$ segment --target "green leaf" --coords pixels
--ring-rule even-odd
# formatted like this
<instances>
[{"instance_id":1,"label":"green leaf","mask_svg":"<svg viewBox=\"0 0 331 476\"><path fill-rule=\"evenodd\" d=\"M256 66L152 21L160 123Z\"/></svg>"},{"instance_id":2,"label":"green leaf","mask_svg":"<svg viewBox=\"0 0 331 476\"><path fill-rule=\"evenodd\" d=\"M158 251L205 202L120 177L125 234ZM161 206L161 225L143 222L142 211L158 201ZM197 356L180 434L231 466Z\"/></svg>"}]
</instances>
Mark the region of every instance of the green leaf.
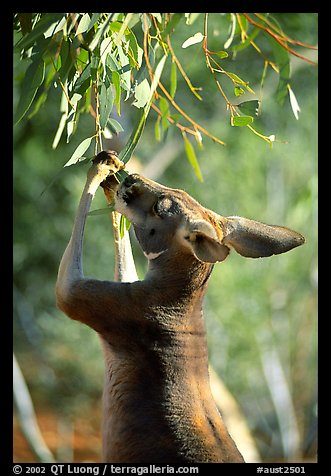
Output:
<instances>
[{"instance_id":1,"label":"green leaf","mask_svg":"<svg viewBox=\"0 0 331 476\"><path fill-rule=\"evenodd\" d=\"M121 93L120 80L120 76L118 72L116 71L112 71L112 81L114 86L115 92L115 103L117 110L119 117L120 115L120 105Z\"/></svg>"},{"instance_id":2,"label":"green leaf","mask_svg":"<svg viewBox=\"0 0 331 476\"><path fill-rule=\"evenodd\" d=\"M155 138L159 143L161 140L161 130L160 126L161 116L158 116L156 121L155 124L154 133L155 131Z\"/></svg>"},{"instance_id":3,"label":"green leaf","mask_svg":"<svg viewBox=\"0 0 331 476\"><path fill-rule=\"evenodd\" d=\"M231 126L238 126L240 127L245 126L251 124L254 120L254 118L250 116L231 116L230 122Z\"/></svg>"},{"instance_id":4,"label":"green leaf","mask_svg":"<svg viewBox=\"0 0 331 476\"><path fill-rule=\"evenodd\" d=\"M83 94L83 90L82 92L80 88L86 82L87 88L91 80L91 63L89 63L85 68L80 76L76 81L74 85L74 91L78 92L82 94Z\"/></svg>"},{"instance_id":5,"label":"green leaf","mask_svg":"<svg viewBox=\"0 0 331 476\"><path fill-rule=\"evenodd\" d=\"M237 106L244 114L251 115L256 115L256 117L259 113L260 101L258 100L249 100L251 101L246 101L239 104Z\"/></svg>"},{"instance_id":6,"label":"green leaf","mask_svg":"<svg viewBox=\"0 0 331 476\"><path fill-rule=\"evenodd\" d=\"M26 50L34 44L38 38L43 38L43 35L52 24L60 21L60 20L64 15L64 13L47 13L42 15L41 19L38 22L34 27L31 32L26 35L19 40L16 45L16 49L22 49Z\"/></svg>"},{"instance_id":7,"label":"green leaf","mask_svg":"<svg viewBox=\"0 0 331 476\"><path fill-rule=\"evenodd\" d=\"M221 58L222 59L227 58L229 56L227 52L223 50L220 50L212 53L215 54Z\"/></svg>"},{"instance_id":8,"label":"green leaf","mask_svg":"<svg viewBox=\"0 0 331 476\"><path fill-rule=\"evenodd\" d=\"M93 51L99 43L101 39L106 32L108 28L109 23L111 22L112 16L113 15L112 13L108 13L108 16L106 20L101 24L89 46L90 51Z\"/></svg>"},{"instance_id":9,"label":"green leaf","mask_svg":"<svg viewBox=\"0 0 331 476\"><path fill-rule=\"evenodd\" d=\"M124 130L120 123L114 119L113 118L109 118L107 123L111 131L116 134L120 134L119 133L124 131Z\"/></svg>"},{"instance_id":10,"label":"green leaf","mask_svg":"<svg viewBox=\"0 0 331 476\"><path fill-rule=\"evenodd\" d=\"M162 33L162 37L165 39L167 35L171 34L173 32L177 25L179 21L183 18L183 14L181 13L173 13L165 29Z\"/></svg>"},{"instance_id":11,"label":"green leaf","mask_svg":"<svg viewBox=\"0 0 331 476\"><path fill-rule=\"evenodd\" d=\"M288 51L269 35L267 35L272 47L276 63L278 67L279 71L279 80L277 89L276 94L276 99L278 103L282 105L284 102L284 100L288 93L288 85L290 81L291 76L290 71L290 60Z\"/></svg>"},{"instance_id":12,"label":"green leaf","mask_svg":"<svg viewBox=\"0 0 331 476\"><path fill-rule=\"evenodd\" d=\"M104 129L106 125L114 103L114 99L111 82L107 88L106 83L102 83L100 87L99 100L100 125L101 130L105 130Z\"/></svg>"},{"instance_id":13,"label":"green leaf","mask_svg":"<svg viewBox=\"0 0 331 476\"><path fill-rule=\"evenodd\" d=\"M162 23L162 17L161 13L151 13L151 15L152 15L156 18L159 23Z\"/></svg>"},{"instance_id":14,"label":"green leaf","mask_svg":"<svg viewBox=\"0 0 331 476\"><path fill-rule=\"evenodd\" d=\"M66 124L67 116L67 114L65 113L63 114L62 114L58 128L53 141L52 145L52 149L56 149L61 137Z\"/></svg>"},{"instance_id":15,"label":"green leaf","mask_svg":"<svg viewBox=\"0 0 331 476\"><path fill-rule=\"evenodd\" d=\"M234 73L230 72L225 72L226 75L232 79L235 84L238 84L245 87L247 90L248 91L254 94L255 94L253 90L248 86L249 83L242 80L239 76Z\"/></svg>"},{"instance_id":16,"label":"green leaf","mask_svg":"<svg viewBox=\"0 0 331 476\"><path fill-rule=\"evenodd\" d=\"M69 160L64 166L65 167L73 165L80 160L79 160L83 155L89 147L92 141L95 137L96 136L92 136L82 141L77 147L72 155Z\"/></svg>"},{"instance_id":17,"label":"green leaf","mask_svg":"<svg viewBox=\"0 0 331 476\"><path fill-rule=\"evenodd\" d=\"M235 86L234 91L235 96L238 97L245 93L245 92L241 87L237 86Z\"/></svg>"},{"instance_id":18,"label":"green leaf","mask_svg":"<svg viewBox=\"0 0 331 476\"><path fill-rule=\"evenodd\" d=\"M29 66L26 71L23 81L18 104L15 115L15 124L17 124L24 116L28 110L31 105L39 87L42 83L44 79L45 69L45 64L41 56L38 56Z\"/></svg>"},{"instance_id":19,"label":"green leaf","mask_svg":"<svg viewBox=\"0 0 331 476\"><path fill-rule=\"evenodd\" d=\"M164 97L160 96L159 104L162 117L162 126L164 130L165 131L166 131L169 125L168 119L169 113L169 104L167 100Z\"/></svg>"},{"instance_id":20,"label":"green leaf","mask_svg":"<svg viewBox=\"0 0 331 476\"><path fill-rule=\"evenodd\" d=\"M177 84L177 67L175 62L172 62L171 68L170 83L170 94L173 99L174 97L176 92Z\"/></svg>"},{"instance_id":21,"label":"green leaf","mask_svg":"<svg viewBox=\"0 0 331 476\"><path fill-rule=\"evenodd\" d=\"M124 236L125 230L129 231L128 230L130 229L131 223L124 215L121 215L120 222L120 237L123 238Z\"/></svg>"},{"instance_id":22,"label":"green leaf","mask_svg":"<svg viewBox=\"0 0 331 476\"><path fill-rule=\"evenodd\" d=\"M120 61L121 67L120 76L121 74L122 86L127 92L127 94L125 98L125 100L127 100L129 96L131 87L131 71L129 59L127 55L124 51L121 45L117 45L117 49Z\"/></svg>"},{"instance_id":23,"label":"green leaf","mask_svg":"<svg viewBox=\"0 0 331 476\"><path fill-rule=\"evenodd\" d=\"M183 135L184 145L187 158L193 169L197 177L200 182L203 182L203 178L197 158L195 152L193 145L191 144L184 131Z\"/></svg>"},{"instance_id":24,"label":"green leaf","mask_svg":"<svg viewBox=\"0 0 331 476\"><path fill-rule=\"evenodd\" d=\"M186 40L184 42L182 45L182 48L186 48L194 44L200 43L204 38L204 36L201 32L197 32L196 34L190 37Z\"/></svg>"},{"instance_id":25,"label":"green leaf","mask_svg":"<svg viewBox=\"0 0 331 476\"><path fill-rule=\"evenodd\" d=\"M162 74L162 73L167 56L165 55L164 55L159 62L155 70L154 76L152 81L149 100L145 108L146 116L147 116L154 93L158 85L158 83Z\"/></svg>"},{"instance_id":26,"label":"green leaf","mask_svg":"<svg viewBox=\"0 0 331 476\"><path fill-rule=\"evenodd\" d=\"M131 67L134 68L139 69L142 63L143 53L143 49L139 46L136 38L133 32L130 29L129 34L129 44L130 52L129 59Z\"/></svg>"},{"instance_id":27,"label":"green leaf","mask_svg":"<svg viewBox=\"0 0 331 476\"><path fill-rule=\"evenodd\" d=\"M119 155L119 159L126 163L129 161L135 148L137 145L142 134L147 117L149 112L152 99L162 73L163 69L167 57L165 54L161 59L156 67L150 90L149 98L144 108L139 109L140 113L137 118L136 124L126 145L121 151Z\"/></svg>"},{"instance_id":28,"label":"green leaf","mask_svg":"<svg viewBox=\"0 0 331 476\"><path fill-rule=\"evenodd\" d=\"M138 84L135 88L134 93L136 99L133 103L134 106L138 108L144 107L147 103L149 99L150 95L150 86L148 82L147 78L146 78Z\"/></svg>"},{"instance_id":29,"label":"green leaf","mask_svg":"<svg viewBox=\"0 0 331 476\"><path fill-rule=\"evenodd\" d=\"M142 134L146 120L145 108L140 108L138 117L130 137L126 145L121 151L119 155L119 159L126 163L129 161L131 157L134 150L135 149Z\"/></svg>"},{"instance_id":30,"label":"green leaf","mask_svg":"<svg viewBox=\"0 0 331 476\"><path fill-rule=\"evenodd\" d=\"M90 23L90 17L88 13L85 13L80 20L76 31L75 36L76 36L85 32L88 30Z\"/></svg>"},{"instance_id":31,"label":"green leaf","mask_svg":"<svg viewBox=\"0 0 331 476\"><path fill-rule=\"evenodd\" d=\"M229 38L227 40L224 44L224 48L227 49L230 47L234 38L235 33L236 29L236 17L234 13L231 13L231 26Z\"/></svg>"},{"instance_id":32,"label":"green leaf","mask_svg":"<svg viewBox=\"0 0 331 476\"><path fill-rule=\"evenodd\" d=\"M109 207L98 209L94 209L96 210L89 211L87 215L90 216L96 216L103 215L111 213L113 207Z\"/></svg>"},{"instance_id":33,"label":"green leaf","mask_svg":"<svg viewBox=\"0 0 331 476\"><path fill-rule=\"evenodd\" d=\"M74 46L69 41L63 41L62 44L60 55L61 62L61 66L58 72L60 78L63 83L67 78L71 69L74 67L74 58L76 54L76 49L72 47Z\"/></svg>"}]
</instances>

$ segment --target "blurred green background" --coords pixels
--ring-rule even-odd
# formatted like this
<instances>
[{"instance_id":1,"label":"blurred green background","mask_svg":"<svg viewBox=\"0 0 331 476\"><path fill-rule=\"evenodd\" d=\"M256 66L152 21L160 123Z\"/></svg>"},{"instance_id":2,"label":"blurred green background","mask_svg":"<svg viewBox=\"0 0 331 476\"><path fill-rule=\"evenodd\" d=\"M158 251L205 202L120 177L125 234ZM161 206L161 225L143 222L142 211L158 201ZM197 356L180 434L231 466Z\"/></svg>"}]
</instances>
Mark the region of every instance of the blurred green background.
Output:
<instances>
[{"instance_id":1,"label":"blurred green background","mask_svg":"<svg viewBox=\"0 0 331 476\"><path fill-rule=\"evenodd\" d=\"M306 244L286 254L262 260L246 259L232 252L226 261L215 266L205 301L210 361L236 399L249 425L263 461L316 461L317 377L317 68L292 56L292 86L301 109L299 120L295 119L287 98L282 108L274 100L278 77L269 68L263 91L262 114L255 120L255 128L266 135L275 134L277 141L272 148L245 128L231 128L224 102L206 67L200 45L181 50L182 42L196 31L201 31L201 19L197 19L193 29L183 25L172 39L172 44L194 86L201 87L202 102L197 101L180 78L175 99L197 122L227 143L224 147L205 138L202 150L196 151L205 182L199 183L186 158L180 132L171 126L164 141L156 142L154 135L155 111L151 112L141 140L130 163L133 170L141 172L165 185L184 189L207 207L223 215L238 215L292 228L306 236ZM83 325L70 320L55 308L54 289L58 265L70 235L75 213L85 180L86 166L62 169L77 145L94 132L94 121L87 117L82 119L77 133L68 145L63 140L55 151L51 146L59 121L60 91L54 90L43 108L30 120L24 120L14 128L14 350L28 385L45 439L59 460L99 461L101 444L99 431L103 377L103 357L97 334ZM107 215L89 216L85 233L84 270L86 275L104 279L112 279L114 266L111 221ZM290 37L316 45L318 16L313 13L274 14ZM228 69L247 80L258 96L264 61L253 49L247 49L232 59L226 59ZM210 14L210 50L222 49L228 34L222 15ZM132 122L132 106L123 102L121 120L126 132L104 143L104 148L120 149L126 143ZM14 421L14 461L33 461ZM17 87L25 67L14 54L14 108L17 101ZM146 267L145 260L133 239L133 245L139 276L143 277ZM91 209L103 208L106 204L103 193L98 191ZM89 436L87 448L83 448L85 436Z\"/></svg>"}]
</instances>

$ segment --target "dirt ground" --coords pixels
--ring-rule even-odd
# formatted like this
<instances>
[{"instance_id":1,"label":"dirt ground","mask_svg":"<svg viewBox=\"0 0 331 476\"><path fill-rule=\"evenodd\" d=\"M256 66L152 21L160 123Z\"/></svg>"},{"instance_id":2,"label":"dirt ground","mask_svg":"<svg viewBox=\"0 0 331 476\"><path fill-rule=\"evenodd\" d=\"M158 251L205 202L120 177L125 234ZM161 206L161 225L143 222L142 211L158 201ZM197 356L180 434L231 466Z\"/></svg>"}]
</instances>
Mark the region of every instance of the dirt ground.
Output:
<instances>
[{"instance_id":1,"label":"dirt ground","mask_svg":"<svg viewBox=\"0 0 331 476\"><path fill-rule=\"evenodd\" d=\"M96 463L100 462L101 452L100 410L91 412L87 418L74 420L72 425L66 431L59 423L59 416L48 410L43 410L39 411L37 417L41 432L48 447L57 461L64 462L87 462ZM14 416L13 423L13 462L18 463L23 463L38 462L30 448L21 430L16 416Z\"/></svg>"}]
</instances>

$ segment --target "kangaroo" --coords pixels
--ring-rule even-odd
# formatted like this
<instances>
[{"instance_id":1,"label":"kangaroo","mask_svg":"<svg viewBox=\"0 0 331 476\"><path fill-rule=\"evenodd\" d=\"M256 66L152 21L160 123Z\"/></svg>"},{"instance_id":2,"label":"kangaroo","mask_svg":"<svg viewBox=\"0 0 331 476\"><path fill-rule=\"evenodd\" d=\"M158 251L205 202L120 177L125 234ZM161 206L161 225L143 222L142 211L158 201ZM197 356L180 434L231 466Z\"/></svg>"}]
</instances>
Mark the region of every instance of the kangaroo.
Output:
<instances>
[{"instance_id":1,"label":"kangaroo","mask_svg":"<svg viewBox=\"0 0 331 476\"><path fill-rule=\"evenodd\" d=\"M57 306L68 316L89 326L99 334L104 348L106 371L103 400L103 461L115 463L134 463L181 464L210 462L225 463L242 463L244 460L227 430L211 394L208 371L208 356L202 303L214 264L225 260L232 248L242 256L254 258L280 254L304 243L304 237L286 227L269 225L245 218L235 216L225 217L205 208L184 191L166 187L137 174L128 175L119 185L113 175L125 167L114 151L104 151L96 156L87 174L87 179L80 201L70 240L60 263L56 287ZM115 201L115 208L132 222L136 237L149 263L145 280L132 282L101 281L84 277L82 261L82 244L86 217L94 195L100 184Z\"/></svg>"}]
</instances>

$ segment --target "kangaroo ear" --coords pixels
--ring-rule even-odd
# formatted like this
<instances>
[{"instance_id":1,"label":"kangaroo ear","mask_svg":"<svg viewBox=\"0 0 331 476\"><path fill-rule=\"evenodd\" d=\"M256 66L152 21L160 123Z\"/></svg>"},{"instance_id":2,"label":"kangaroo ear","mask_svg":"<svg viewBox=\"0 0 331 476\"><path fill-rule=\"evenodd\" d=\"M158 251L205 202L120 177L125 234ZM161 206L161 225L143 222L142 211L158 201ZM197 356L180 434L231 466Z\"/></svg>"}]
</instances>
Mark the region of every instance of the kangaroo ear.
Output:
<instances>
[{"instance_id":1,"label":"kangaroo ear","mask_svg":"<svg viewBox=\"0 0 331 476\"><path fill-rule=\"evenodd\" d=\"M288 228L280 226L269 225L245 218L233 216L233 217L222 218L221 222L224 235L222 243L235 249L242 256L255 258L260 257L267 257L276 254L280 254L288 251L295 247L302 245L305 241L304 237L298 233Z\"/></svg>"},{"instance_id":2,"label":"kangaroo ear","mask_svg":"<svg viewBox=\"0 0 331 476\"><path fill-rule=\"evenodd\" d=\"M194 254L200 261L214 263L218 261L222 261L226 258L230 251L230 249L222 243L218 238L215 230L211 224L204 220L196 220L198 221L189 222L184 228L184 232L183 236L186 245L190 247Z\"/></svg>"}]
</instances>

